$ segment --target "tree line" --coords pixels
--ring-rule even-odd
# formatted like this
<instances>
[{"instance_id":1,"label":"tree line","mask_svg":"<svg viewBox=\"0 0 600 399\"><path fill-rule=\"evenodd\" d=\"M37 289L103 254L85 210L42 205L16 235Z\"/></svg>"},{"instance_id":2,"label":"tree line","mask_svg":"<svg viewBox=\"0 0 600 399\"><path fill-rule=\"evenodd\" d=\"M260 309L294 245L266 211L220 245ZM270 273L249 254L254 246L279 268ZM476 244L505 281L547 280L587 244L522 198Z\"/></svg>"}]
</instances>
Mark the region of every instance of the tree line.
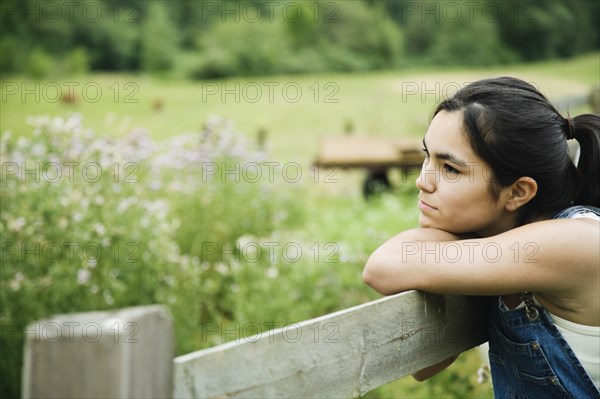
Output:
<instances>
[{"instance_id":1,"label":"tree line","mask_svg":"<svg viewBox=\"0 0 600 399\"><path fill-rule=\"evenodd\" d=\"M0 73L26 74L35 78L82 73L89 71L140 71L200 79L245 75L389 69L414 65L461 65L478 66L566 57L600 49L600 2L559 0L494 1L292 0L75 0L66 1L6 0L1 4L2 20L0 27Z\"/></svg>"}]
</instances>

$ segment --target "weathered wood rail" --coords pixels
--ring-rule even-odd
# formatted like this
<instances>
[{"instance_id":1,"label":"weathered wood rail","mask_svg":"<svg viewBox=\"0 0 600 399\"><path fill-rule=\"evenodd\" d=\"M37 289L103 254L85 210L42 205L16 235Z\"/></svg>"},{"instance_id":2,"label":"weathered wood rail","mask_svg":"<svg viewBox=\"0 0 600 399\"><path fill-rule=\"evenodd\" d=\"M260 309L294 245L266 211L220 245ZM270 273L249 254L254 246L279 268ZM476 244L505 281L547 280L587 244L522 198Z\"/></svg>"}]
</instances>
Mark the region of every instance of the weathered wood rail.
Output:
<instances>
[{"instance_id":1,"label":"weathered wood rail","mask_svg":"<svg viewBox=\"0 0 600 399\"><path fill-rule=\"evenodd\" d=\"M323 316L174 358L172 326L165 309L156 306L124 309L119 314L108 312L62 316L41 322L64 326L67 319L70 323L79 322L82 327L70 331L70 340L27 335L23 384L24 397L137 397L212 398L235 397L269 398L298 397L357 397L371 390L485 342L487 334L484 299L476 297L441 296L409 291ZM107 328L106 334L94 341L85 336L85 325L93 322ZM126 325L136 330L135 342L125 342L124 335ZM118 335L111 328L116 322Z\"/></svg>"}]
</instances>

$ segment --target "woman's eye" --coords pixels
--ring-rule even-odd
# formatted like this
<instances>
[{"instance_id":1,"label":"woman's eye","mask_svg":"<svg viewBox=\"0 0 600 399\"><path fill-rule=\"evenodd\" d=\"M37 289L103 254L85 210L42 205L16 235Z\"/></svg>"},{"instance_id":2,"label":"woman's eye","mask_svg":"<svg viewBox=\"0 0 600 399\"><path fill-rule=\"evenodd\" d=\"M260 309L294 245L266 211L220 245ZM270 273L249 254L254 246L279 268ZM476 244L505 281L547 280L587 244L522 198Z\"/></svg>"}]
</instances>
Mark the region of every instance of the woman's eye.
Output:
<instances>
[{"instance_id":1,"label":"woman's eye","mask_svg":"<svg viewBox=\"0 0 600 399\"><path fill-rule=\"evenodd\" d=\"M459 170L447 164L444 164L444 168L448 173L455 174L459 174L460 172Z\"/></svg>"},{"instance_id":2,"label":"woman's eye","mask_svg":"<svg viewBox=\"0 0 600 399\"><path fill-rule=\"evenodd\" d=\"M427 149L426 148L422 148L422 150L425 155L425 157L429 157L429 153Z\"/></svg>"}]
</instances>

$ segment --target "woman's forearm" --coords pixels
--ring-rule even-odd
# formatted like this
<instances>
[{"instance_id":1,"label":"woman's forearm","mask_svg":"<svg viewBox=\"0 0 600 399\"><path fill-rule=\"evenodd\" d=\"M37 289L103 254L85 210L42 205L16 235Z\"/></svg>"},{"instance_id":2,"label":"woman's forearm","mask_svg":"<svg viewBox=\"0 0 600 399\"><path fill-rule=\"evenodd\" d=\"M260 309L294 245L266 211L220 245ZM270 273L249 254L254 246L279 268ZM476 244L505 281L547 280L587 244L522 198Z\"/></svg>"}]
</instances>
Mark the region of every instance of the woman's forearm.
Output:
<instances>
[{"instance_id":1,"label":"woman's forearm","mask_svg":"<svg viewBox=\"0 0 600 399\"><path fill-rule=\"evenodd\" d=\"M363 278L364 282L383 295L388 295L412 289L419 289L419 281L418 264L413 264L414 257L409 255L414 254L415 247L424 242L441 242L457 240L463 237L442 230L421 228L405 231L395 236L379 247L369 258L363 272Z\"/></svg>"}]
</instances>

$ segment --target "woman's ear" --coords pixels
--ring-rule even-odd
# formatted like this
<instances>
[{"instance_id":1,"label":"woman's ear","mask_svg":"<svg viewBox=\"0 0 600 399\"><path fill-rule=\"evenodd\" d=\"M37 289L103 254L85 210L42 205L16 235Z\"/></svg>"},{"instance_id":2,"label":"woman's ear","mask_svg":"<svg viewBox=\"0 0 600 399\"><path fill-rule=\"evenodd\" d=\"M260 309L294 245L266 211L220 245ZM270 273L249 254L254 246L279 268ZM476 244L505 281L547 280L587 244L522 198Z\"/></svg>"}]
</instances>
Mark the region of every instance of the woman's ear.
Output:
<instances>
[{"instance_id":1,"label":"woman's ear","mask_svg":"<svg viewBox=\"0 0 600 399\"><path fill-rule=\"evenodd\" d=\"M514 211L526 204L537 194L537 183L532 177L521 177L511 185L508 192L509 196L506 201L505 208L510 211Z\"/></svg>"}]
</instances>

